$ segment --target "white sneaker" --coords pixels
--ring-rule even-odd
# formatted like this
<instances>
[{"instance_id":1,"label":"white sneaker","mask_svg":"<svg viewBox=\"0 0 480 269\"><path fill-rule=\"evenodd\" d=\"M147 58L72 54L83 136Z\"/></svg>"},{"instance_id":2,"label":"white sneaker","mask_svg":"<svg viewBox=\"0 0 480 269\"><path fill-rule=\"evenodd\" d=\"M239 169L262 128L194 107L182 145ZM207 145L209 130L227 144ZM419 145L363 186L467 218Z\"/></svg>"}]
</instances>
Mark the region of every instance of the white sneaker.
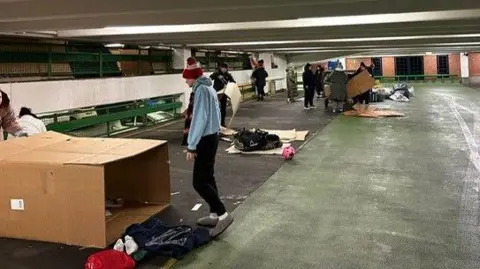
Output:
<instances>
[{"instance_id":1,"label":"white sneaker","mask_svg":"<svg viewBox=\"0 0 480 269\"><path fill-rule=\"evenodd\" d=\"M304 107L304 110L309 110L309 108L308 107Z\"/></svg>"},{"instance_id":2,"label":"white sneaker","mask_svg":"<svg viewBox=\"0 0 480 269\"><path fill-rule=\"evenodd\" d=\"M118 239L115 244L113 248L116 251L124 252L124 248L125 246L122 240L123 239Z\"/></svg>"},{"instance_id":3,"label":"white sneaker","mask_svg":"<svg viewBox=\"0 0 480 269\"><path fill-rule=\"evenodd\" d=\"M139 247L138 246L136 242L135 242L133 238L127 235L126 237L125 235L125 248L127 255L131 255L137 251Z\"/></svg>"}]
</instances>

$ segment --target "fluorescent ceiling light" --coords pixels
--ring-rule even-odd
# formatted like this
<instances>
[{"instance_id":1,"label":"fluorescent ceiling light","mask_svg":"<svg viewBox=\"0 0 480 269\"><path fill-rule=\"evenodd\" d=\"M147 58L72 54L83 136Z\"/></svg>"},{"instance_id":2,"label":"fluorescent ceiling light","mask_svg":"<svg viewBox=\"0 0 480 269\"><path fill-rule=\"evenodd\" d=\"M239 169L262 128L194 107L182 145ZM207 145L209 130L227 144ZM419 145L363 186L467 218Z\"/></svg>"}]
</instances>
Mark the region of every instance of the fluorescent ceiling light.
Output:
<instances>
[{"instance_id":1,"label":"fluorescent ceiling light","mask_svg":"<svg viewBox=\"0 0 480 269\"><path fill-rule=\"evenodd\" d=\"M168 46L160 45L156 46L153 46L153 48L161 50L173 50L173 48Z\"/></svg>"},{"instance_id":2,"label":"fluorescent ceiling light","mask_svg":"<svg viewBox=\"0 0 480 269\"><path fill-rule=\"evenodd\" d=\"M390 48L390 45L356 45L352 46L330 46L308 47L289 47L269 48L265 48L255 49L255 51L260 52L275 52L290 51L313 50L323 50L330 49L347 50L361 48L369 49L378 48ZM480 42L456 42L454 43L427 43L415 45L415 46L420 48L423 47L437 47L460 46L467 46L480 45ZM398 47L412 47L412 44L402 44L400 45L395 45Z\"/></svg>"},{"instance_id":3,"label":"fluorescent ceiling light","mask_svg":"<svg viewBox=\"0 0 480 269\"><path fill-rule=\"evenodd\" d=\"M427 52L424 54L429 55L433 55L433 53L431 52Z\"/></svg>"},{"instance_id":4,"label":"fluorescent ceiling light","mask_svg":"<svg viewBox=\"0 0 480 269\"><path fill-rule=\"evenodd\" d=\"M135 26L123 27L109 27L93 29L71 30L63 30L57 31L58 37L76 37L99 36L126 35L179 33L200 32L229 31L266 29L299 28L314 27L322 27L377 24L413 22L432 21L439 21L463 19L473 19L480 18L480 9L469 9L466 10L437 11L383 14L365 15L327 17L298 19L290 20L260 21L229 23L196 24L182 25Z\"/></svg>"},{"instance_id":5,"label":"fluorescent ceiling light","mask_svg":"<svg viewBox=\"0 0 480 269\"><path fill-rule=\"evenodd\" d=\"M198 47L217 47L240 46L247 46L268 45L291 44L298 44L321 43L329 43L352 42L384 41L416 40L424 39L447 38L469 38L480 37L480 33L476 33L474 34L462 34L440 35L429 35L407 36L376 37L362 38L349 38L327 39L305 40L294 40L272 41L261 41L239 42L210 43L196 44L190 44L187 46Z\"/></svg>"},{"instance_id":6,"label":"fluorescent ceiling light","mask_svg":"<svg viewBox=\"0 0 480 269\"><path fill-rule=\"evenodd\" d=\"M117 43L113 43L109 44L105 44L104 46L108 48L122 48L126 45L118 43Z\"/></svg>"},{"instance_id":7,"label":"fluorescent ceiling light","mask_svg":"<svg viewBox=\"0 0 480 269\"><path fill-rule=\"evenodd\" d=\"M434 50L432 51L439 50L447 51L450 50L475 49L480 48L480 46L461 46L459 47L429 47L425 48L419 47L401 47L383 48L361 49L342 49L308 50L298 50L286 51L285 53L291 54L310 53L336 52L354 52L377 51L399 51L418 50L420 53L422 49Z\"/></svg>"}]
</instances>

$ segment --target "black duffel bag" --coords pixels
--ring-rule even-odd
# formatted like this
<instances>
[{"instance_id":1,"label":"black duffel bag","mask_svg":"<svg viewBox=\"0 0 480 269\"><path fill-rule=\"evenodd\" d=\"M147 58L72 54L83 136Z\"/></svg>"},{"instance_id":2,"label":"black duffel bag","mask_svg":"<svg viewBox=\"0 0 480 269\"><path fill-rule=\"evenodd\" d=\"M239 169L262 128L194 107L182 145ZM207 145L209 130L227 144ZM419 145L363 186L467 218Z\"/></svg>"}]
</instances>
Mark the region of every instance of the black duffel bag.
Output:
<instances>
[{"instance_id":1,"label":"black duffel bag","mask_svg":"<svg viewBox=\"0 0 480 269\"><path fill-rule=\"evenodd\" d=\"M271 134L267 132L257 129L252 131L247 129L243 128L234 135L234 145L236 149L247 152L251 151L264 150L268 150L278 148L282 146L282 143L277 135Z\"/></svg>"}]
</instances>

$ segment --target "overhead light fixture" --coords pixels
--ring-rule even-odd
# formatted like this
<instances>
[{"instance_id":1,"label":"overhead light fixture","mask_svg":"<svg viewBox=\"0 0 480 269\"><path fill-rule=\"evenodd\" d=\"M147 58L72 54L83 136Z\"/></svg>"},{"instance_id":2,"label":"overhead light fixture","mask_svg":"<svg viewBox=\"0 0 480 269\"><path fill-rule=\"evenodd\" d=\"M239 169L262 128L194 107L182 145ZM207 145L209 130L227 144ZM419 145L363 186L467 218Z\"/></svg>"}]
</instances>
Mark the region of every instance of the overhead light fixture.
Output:
<instances>
[{"instance_id":1,"label":"overhead light fixture","mask_svg":"<svg viewBox=\"0 0 480 269\"><path fill-rule=\"evenodd\" d=\"M411 51L415 50L419 53L425 53L421 51L422 47L392 47L390 48L384 48L362 49L338 49L332 48L334 49L316 50L298 50L286 51L285 53L291 54L310 53L336 52L355 52L378 51ZM458 47L428 47L429 50L437 51L453 51L451 50L459 51L467 48L476 49L480 46L460 46Z\"/></svg>"},{"instance_id":2,"label":"overhead light fixture","mask_svg":"<svg viewBox=\"0 0 480 269\"><path fill-rule=\"evenodd\" d=\"M174 50L170 47L166 46L152 46L152 48L162 50Z\"/></svg>"},{"instance_id":3,"label":"overhead light fixture","mask_svg":"<svg viewBox=\"0 0 480 269\"><path fill-rule=\"evenodd\" d=\"M116 43L113 43L109 44L105 44L104 46L107 48L124 48L125 46L124 44Z\"/></svg>"},{"instance_id":4,"label":"overhead light fixture","mask_svg":"<svg viewBox=\"0 0 480 269\"><path fill-rule=\"evenodd\" d=\"M391 48L391 45L360 45L342 46L338 46L332 45L330 46L306 47L277 47L263 48L255 49L255 51L260 52L279 52L290 51L313 50L320 50L329 49L348 50L362 48L368 49L372 48L376 49L377 48ZM443 47L447 48L450 46L456 46L454 47L462 46L466 46L471 47L476 45L479 46L480 42L455 42L453 43L431 43L415 44L414 46L419 48L438 47ZM407 48L412 47L412 44L400 44L395 47L402 48Z\"/></svg>"},{"instance_id":5,"label":"overhead light fixture","mask_svg":"<svg viewBox=\"0 0 480 269\"><path fill-rule=\"evenodd\" d=\"M431 52L427 52L424 54L429 55L433 55L433 53Z\"/></svg>"},{"instance_id":6,"label":"overhead light fixture","mask_svg":"<svg viewBox=\"0 0 480 269\"><path fill-rule=\"evenodd\" d=\"M471 38L480 37L480 33L476 33L474 34L462 34L440 35L430 35L408 36L401 36L379 37L357 38L349 38L327 39L303 40L293 40L271 41L259 41L237 42L210 43L196 44L189 44L188 46L216 47L239 46L246 46L269 45L294 44L324 43L329 43L352 42L365 42L372 41L370 42L387 41L414 40L426 39L445 38Z\"/></svg>"},{"instance_id":7,"label":"overhead light fixture","mask_svg":"<svg viewBox=\"0 0 480 269\"><path fill-rule=\"evenodd\" d=\"M150 46L139 46L140 49L150 49Z\"/></svg>"},{"instance_id":8,"label":"overhead light fixture","mask_svg":"<svg viewBox=\"0 0 480 269\"><path fill-rule=\"evenodd\" d=\"M361 25L414 22L455 20L462 19L476 19L480 18L480 9L469 9L465 10L435 11L382 14L343 16L296 19L289 20L261 21L226 23L175 25L139 26L117 27L109 27L93 29L73 30L57 31L58 37L75 37L98 36L127 35L152 34L179 33L202 32L234 31L249 30L272 29L286 29L316 27L323 27Z\"/></svg>"}]
</instances>

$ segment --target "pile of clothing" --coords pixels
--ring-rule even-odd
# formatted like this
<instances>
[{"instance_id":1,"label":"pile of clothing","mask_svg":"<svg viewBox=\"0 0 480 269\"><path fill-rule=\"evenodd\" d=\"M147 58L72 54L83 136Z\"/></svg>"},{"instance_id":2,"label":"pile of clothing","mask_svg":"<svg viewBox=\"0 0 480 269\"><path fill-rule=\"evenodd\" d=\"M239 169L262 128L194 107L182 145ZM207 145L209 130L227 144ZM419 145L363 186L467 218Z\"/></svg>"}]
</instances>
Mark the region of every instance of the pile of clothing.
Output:
<instances>
[{"instance_id":1,"label":"pile of clothing","mask_svg":"<svg viewBox=\"0 0 480 269\"><path fill-rule=\"evenodd\" d=\"M174 258L178 260L183 258L186 254L196 248L204 245L211 241L211 237L208 229L202 228L194 228L185 225L177 226L168 226L155 216L143 223L132 225L126 229L125 235L118 239L113 248L96 253L90 256L86 261L85 268L92 269L134 269L137 263L146 259L161 256Z\"/></svg>"},{"instance_id":2,"label":"pile of clothing","mask_svg":"<svg viewBox=\"0 0 480 269\"><path fill-rule=\"evenodd\" d=\"M235 148L241 151L247 152L256 151L262 151L275 149L280 148L284 145L283 144L279 136L274 134L270 134L267 132L259 129L249 130L243 128L234 135L233 143Z\"/></svg>"},{"instance_id":3,"label":"pile of clothing","mask_svg":"<svg viewBox=\"0 0 480 269\"><path fill-rule=\"evenodd\" d=\"M409 85L402 83L398 83L400 84L395 84L392 88L389 99L400 102L408 102L410 99L414 94L414 88L412 87L407 86Z\"/></svg>"}]
</instances>

